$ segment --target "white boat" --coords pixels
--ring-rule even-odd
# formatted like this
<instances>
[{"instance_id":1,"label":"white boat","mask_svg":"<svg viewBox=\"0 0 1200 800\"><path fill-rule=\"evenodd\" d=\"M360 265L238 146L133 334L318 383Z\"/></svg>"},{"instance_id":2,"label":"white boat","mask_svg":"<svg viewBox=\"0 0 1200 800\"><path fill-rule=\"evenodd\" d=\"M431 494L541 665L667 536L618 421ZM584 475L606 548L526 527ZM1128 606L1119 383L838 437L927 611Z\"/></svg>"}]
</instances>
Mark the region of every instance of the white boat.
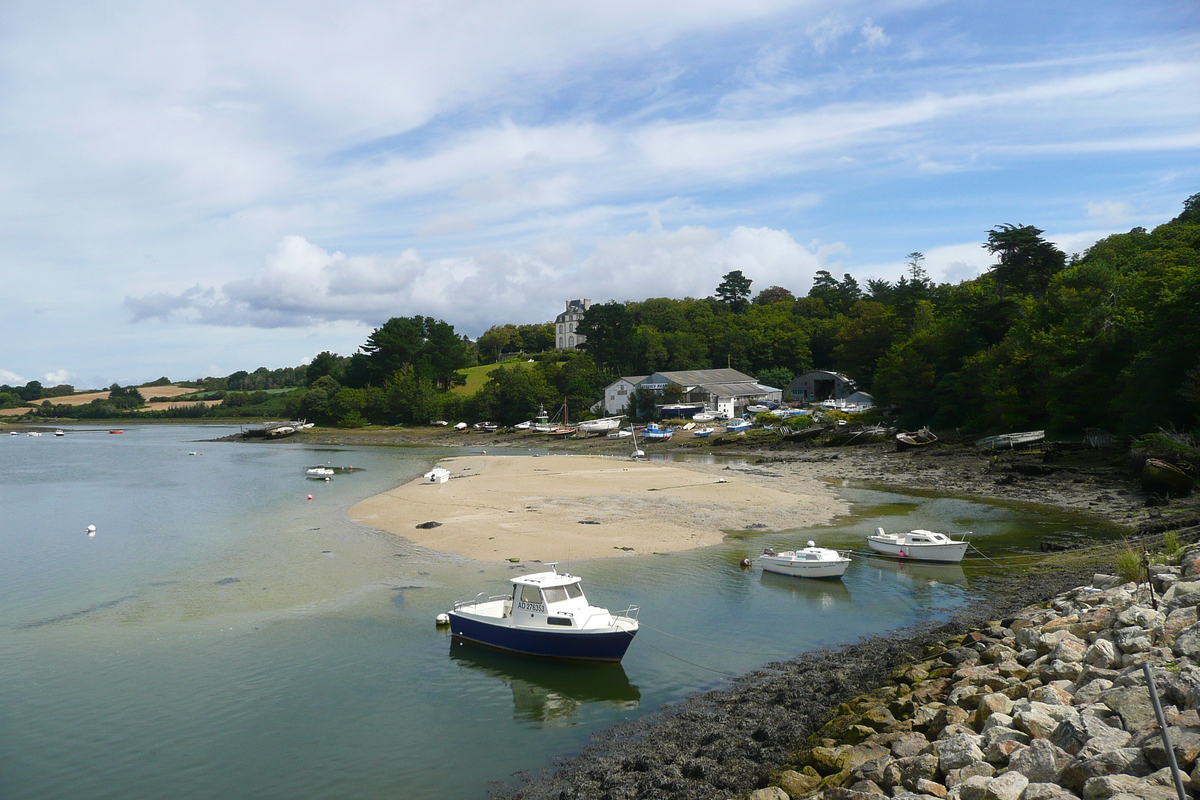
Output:
<instances>
[{"instance_id":1,"label":"white boat","mask_svg":"<svg viewBox=\"0 0 1200 800\"><path fill-rule=\"evenodd\" d=\"M633 435L631 430L621 429L608 433L606 438L611 439L627 438Z\"/></svg>"},{"instance_id":2,"label":"white boat","mask_svg":"<svg viewBox=\"0 0 1200 800\"><path fill-rule=\"evenodd\" d=\"M500 426L497 423L489 421L482 421L474 424L474 429L484 432L494 432L498 430Z\"/></svg>"},{"instance_id":3,"label":"white boat","mask_svg":"<svg viewBox=\"0 0 1200 800\"><path fill-rule=\"evenodd\" d=\"M453 430L464 431L469 427L467 423L463 422L459 422L453 425Z\"/></svg>"},{"instance_id":4,"label":"white boat","mask_svg":"<svg viewBox=\"0 0 1200 800\"><path fill-rule=\"evenodd\" d=\"M804 549L777 552L768 548L759 558L763 570L779 574L811 578L840 578L846 570L852 559L836 550L816 547L814 542L810 540Z\"/></svg>"},{"instance_id":5,"label":"white boat","mask_svg":"<svg viewBox=\"0 0 1200 800\"><path fill-rule=\"evenodd\" d=\"M607 434L620 428L623 416L614 416L590 420L588 420L577 423L577 427L580 432L586 434Z\"/></svg>"},{"instance_id":6,"label":"white boat","mask_svg":"<svg viewBox=\"0 0 1200 800\"><path fill-rule=\"evenodd\" d=\"M1044 441L1045 435L1045 430L1039 430L996 435L976 440L975 445L981 449L1014 449Z\"/></svg>"},{"instance_id":7,"label":"white boat","mask_svg":"<svg viewBox=\"0 0 1200 800\"><path fill-rule=\"evenodd\" d=\"M916 560L956 563L961 561L970 544L964 540L952 540L948 535L922 529L917 529L903 533L886 534L882 528L876 528L876 533L867 537L868 545L874 550L883 554Z\"/></svg>"},{"instance_id":8,"label":"white boat","mask_svg":"<svg viewBox=\"0 0 1200 800\"><path fill-rule=\"evenodd\" d=\"M732 421L725 426L727 431L731 433L738 433L748 430L752 424L749 420L739 419L738 420Z\"/></svg>"},{"instance_id":9,"label":"white boat","mask_svg":"<svg viewBox=\"0 0 1200 800\"><path fill-rule=\"evenodd\" d=\"M27 432L27 436L34 437L41 437L43 434L40 432L32 431L34 432Z\"/></svg>"},{"instance_id":10,"label":"white boat","mask_svg":"<svg viewBox=\"0 0 1200 800\"><path fill-rule=\"evenodd\" d=\"M693 437L702 438L706 438L710 436L714 433L714 429L711 427L703 427L692 431Z\"/></svg>"},{"instance_id":11,"label":"white boat","mask_svg":"<svg viewBox=\"0 0 1200 800\"><path fill-rule=\"evenodd\" d=\"M607 609L590 605L583 592L580 578L566 573L558 574L552 561L550 571L530 574L510 579L513 586L511 594L488 597L483 592L473 600L457 602L448 615L453 636L492 647L532 655L566 659L620 662L639 628L637 616L640 609L635 605L613 616Z\"/></svg>"},{"instance_id":12,"label":"white boat","mask_svg":"<svg viewBox=\"0 0 1200 800\"><path fill-rule=\"evenodd\" d=\"M54 432L54 436L58 437L62 437L66 435L64 431L60 429L56 429Z\"/></svg>"},{"instance_id":13,"label":"white boat","mask_svg":"<svg viewBox=\"0 0 1200 800\"><path fill-rule=\"evenodd\" d=\"M332 468L324 466L317 466L306 469L306 477L312 479L330 481L335 472Z\"/></svg>"},{"instance_id":14,"label":"white boat","mask_svg":"<svg viewBox=\"0 0 1200 800\"><path fill-rule=\"evenodd\" d=\"M643 430L642 434L644 441L667 441L672 437L675 429L662 427L655 423L648 423Z\"/></svg>"},{"instance_id":15,"label":"white boat","mask_svg":"<svg viewBox=\"0 0 1200 800\"><path fill-rule=\"evenodd\" d=\"M695 422L710 422L715 421L718 417L717 412L709 411L703 411L694 415L691 419Z\"/></svg>"}]
</instances>

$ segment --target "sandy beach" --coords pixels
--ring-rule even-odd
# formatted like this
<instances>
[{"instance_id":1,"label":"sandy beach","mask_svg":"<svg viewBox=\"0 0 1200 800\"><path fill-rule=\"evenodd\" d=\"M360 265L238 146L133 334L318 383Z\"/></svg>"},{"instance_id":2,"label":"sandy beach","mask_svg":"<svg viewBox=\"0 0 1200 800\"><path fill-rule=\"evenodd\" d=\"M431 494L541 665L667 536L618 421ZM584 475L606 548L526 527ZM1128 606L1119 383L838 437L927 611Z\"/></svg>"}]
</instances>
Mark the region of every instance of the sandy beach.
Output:
<instances>
[{"instance_id":1,"label":"sandy beach","mask_svg":"<svg viewBox=\"0 0 1200 800\"><path fill-rule=\"evenodd\" d=\"M546 561L669 552L720 543L726 532L746 530L784 530L821 524L848 509L824 483L812 478L762 476L754 469L685 463L638 462L602 456L554 455L537 457L500 455L449 458L440 462L454 477L440 485L419 479L356 504L349 512L354 521L401 535L422 546L485 561L514 559ZM440 523L437 527L417 528L428 522Z\"/></svg>"}]
</instances>

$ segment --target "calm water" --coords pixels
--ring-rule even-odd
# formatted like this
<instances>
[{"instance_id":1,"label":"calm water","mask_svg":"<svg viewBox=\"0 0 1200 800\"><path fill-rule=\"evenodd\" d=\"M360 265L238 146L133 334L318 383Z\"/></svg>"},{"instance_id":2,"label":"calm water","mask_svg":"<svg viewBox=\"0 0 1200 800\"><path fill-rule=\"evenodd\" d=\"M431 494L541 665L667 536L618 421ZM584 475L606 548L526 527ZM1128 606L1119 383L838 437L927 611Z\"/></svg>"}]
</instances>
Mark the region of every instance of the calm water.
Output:
<instances>
[{"instance_id":1,"label":"calm water","mask_svg":"<svg viewBox=\"0 0 1200 800\"><path fill-rule=\"evenodd\" d=\"M594 603L614 607L641 604L643 628L621 666L562 666L456 645L432 621L456 599L503 591L507 577L531 565L487 565L425 550L346 520L349 505L421 474L441 453L395 448L308 448L289 443L254 445L206 442L230 428L139 425L116 437L101 429L69 428L66 438L0 435L6 469L0 487L0 795L10 800L56 797L109 798L483 798L489 784L579 750L592 733L791 654L944 615L971 598L962 567L908 566L859 558L840 583L796 580L739 568L739 561L769 546L793 548L812 536L825 546L857 546L875 525L975 531L974 542L999 555L1048 530L1089 529L1080 519L962 501L841 486L855 513L831 526L735 539L703 551L572 563ZM325 484L304 480L303 469L317 463L364 468Z\"/></svg>"}]
</instances>

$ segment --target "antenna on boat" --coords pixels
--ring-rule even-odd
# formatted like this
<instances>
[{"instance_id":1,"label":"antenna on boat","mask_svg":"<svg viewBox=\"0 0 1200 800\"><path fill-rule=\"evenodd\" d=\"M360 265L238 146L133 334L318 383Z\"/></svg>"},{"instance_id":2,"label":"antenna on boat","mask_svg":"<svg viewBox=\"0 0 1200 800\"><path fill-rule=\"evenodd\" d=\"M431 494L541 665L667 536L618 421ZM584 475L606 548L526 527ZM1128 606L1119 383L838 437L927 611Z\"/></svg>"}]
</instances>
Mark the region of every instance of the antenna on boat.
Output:
<instances>
[{"instance_id":1,"label":"antenna on boat","mask_svg":"<svg viewBox=\"0 0 1200 800\"><path fill-rule=\"evenodd\" d=\"M545 566L550 567L553 572L557 574L556 566L558 562L546 562Z\"/></svg>"}]
</instances>

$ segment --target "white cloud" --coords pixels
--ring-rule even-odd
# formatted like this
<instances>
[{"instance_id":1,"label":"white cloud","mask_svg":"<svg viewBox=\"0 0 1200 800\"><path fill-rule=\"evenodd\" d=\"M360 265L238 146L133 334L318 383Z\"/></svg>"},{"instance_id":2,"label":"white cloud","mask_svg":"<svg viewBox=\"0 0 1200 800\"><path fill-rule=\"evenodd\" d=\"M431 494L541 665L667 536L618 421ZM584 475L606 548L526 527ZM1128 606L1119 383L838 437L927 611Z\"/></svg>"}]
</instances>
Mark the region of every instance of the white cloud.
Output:
<instances>
[{"instance_id":1,"label":"white cloud","mask_svg":"<svg viewBox=\"0 0 1200 800\"><path fill-rule=\"evenodd\" d=\"M871 19L867 18L861 30L863 39L861 47L868 49L872 49L885 46L890 42L890 37L886 34L881 26L873 25Z\"/></svg>"},{"instance_id":2,"label":"white cloud","mask_svg":"<svg viewBox=\"0 0 1200 800\"><path fill-rule=\"evenodd\" d=\"M460 233L467 233L473 231L475 227L474 220L464 214L444 214L417 227L417 235L425 237L432 237L450 235Z\"/></svg>"},{"instance_id":3,"label":"white cloud","mask_svg":"<svg viewBox=\"0 0 1200 800\"><path fill-rule=\"evenodd\" d=\"M1129 204L1115 201L1100 201L1098 202L1089 202L1084 206L1088 217L1105 224L1118 225L1128 221L1132 212L1132 208Z\"/></svg>"},{"instance_id":4,"label":"white cloud","mask_svg":"<svg viewBox=\"0 0 1200 800\"><path fill-rule=\"evenodd\" d=\"M739 268L759 286L784 285L800 295L806 292L814 272L847 249L843 243L799 245L786 230L740 227L723 236L715 230L691 225L671 230L652 224L648 230L599 240L585 259L573 260L574 244L563 241L544 242L529 253L510 250L479 251L474 256L426 260L413 248L393 257L373 255L352 257L327 251L299 236L285 237L252 276L217 287L191 287L175 294L159 293L124 300L135 321L175 320L207 325L271 328L304 327L340 320L374 327L392 316L427 315L444 318L472 336L497 323L547 320L562 299L586 295L599 301L711 295L724 273Z\"/></svg>"},{"instance_id":5,"label":"white cloud","mask_svg":"<svg viewBox=\"0 0 1200 800\"><path fill-rule=\"evenodd\" d=\"M853 31L853 25L845 19L840 17L826 17L808 25L805 32L817 54L823 55L839 41Z\"/></svg>"},{"instance_id":6,"label":"white cloud","mask_svg":"<svg viewBox=\"0 0 1200 800\"><path fill-rule=\"evenodd\" d=\"M0 368L0 383L11 385L23 385L27 382L20 375L5 369Z\"/></svg>"},{"instance_id":7,"label":"white cloud","mask_svg":"<svg viewBox=\"0 0 1200 800\"><path fill-rule=\"evenodd\" d=\"M49 386L53 386L70 383L74 379L75 375L64 369L60 369L53 372L44 374L44 385Z\"/></svg>"}]
</instances>

